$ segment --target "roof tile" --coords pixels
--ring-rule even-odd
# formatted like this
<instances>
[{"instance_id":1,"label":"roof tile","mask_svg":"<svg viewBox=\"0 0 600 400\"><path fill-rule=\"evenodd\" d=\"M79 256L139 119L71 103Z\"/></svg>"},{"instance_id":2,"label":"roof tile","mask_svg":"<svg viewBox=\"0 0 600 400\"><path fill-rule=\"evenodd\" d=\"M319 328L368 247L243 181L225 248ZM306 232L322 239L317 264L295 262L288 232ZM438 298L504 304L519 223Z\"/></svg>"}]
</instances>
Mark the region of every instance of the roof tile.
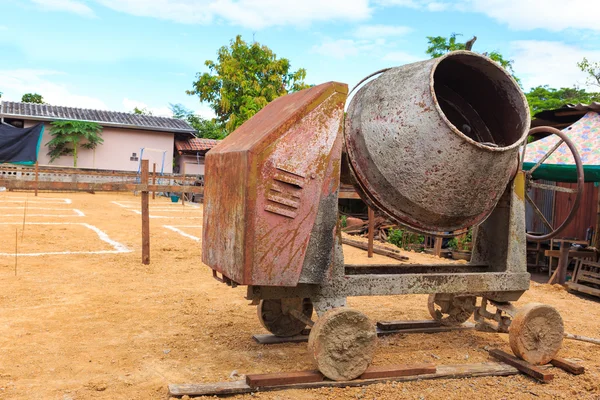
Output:
<instances>
[{"instance_id":1,"label":"roof tile","mask_svg":"<svg viewBox=\"0 0 600 400\"><path fill-rule=\"evenodd\" d=\"M112 111L94 110L80 108L56 106L45 104L26 103L6 101L0 102L0 116L5 117L21 117L39 120L55 120L59 119L72 120L78 120L96 122L102 125L118 125L124 127L138 128L152 130L174 132L193 133L194 129L186 122L179 119L163 117L142 115Z\"/></svg>"}]
</instances>

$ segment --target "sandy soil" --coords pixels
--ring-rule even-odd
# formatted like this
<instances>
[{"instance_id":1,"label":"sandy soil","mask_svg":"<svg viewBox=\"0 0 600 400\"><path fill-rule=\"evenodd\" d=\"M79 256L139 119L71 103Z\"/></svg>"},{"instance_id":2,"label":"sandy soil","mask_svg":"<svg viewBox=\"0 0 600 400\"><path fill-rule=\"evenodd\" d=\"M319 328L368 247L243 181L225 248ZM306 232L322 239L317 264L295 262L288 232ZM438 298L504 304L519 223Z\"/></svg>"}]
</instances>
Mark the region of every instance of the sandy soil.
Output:
<instances>
[{"instance_id":1,"label":"sandy soil","mask_svg":"<svg viewBox=\"0 0 600 400\"><path fill-rule=\"evenodd\" d=\"M244 299L244 287L232 289L214 280L200 260L201 245L193 237L200 238L201 209L170 204L165 198L155 200L151 207L151 265L141 265L141 228L138 198L128 195L106 194L43 194L38 198L20 193L0 193L0 206L15 206L21 209L0 209L1 214L22 214L25 200L17 198L28 196L28 206L81 210L85 217L27 217L26 222L71 222L92 224L132 252L116 254L83 254L19 256L16 277L14 256L0 256L0 399L165 399L168 383L210 382L228 380L233 370L240 374L311 369L305 344L258 345L251 338L251 334L264 332L257 319L255 309ZM561 398L600 399L600 347L580 342L566 341L560 356L581 359L587 370L585 375L576 377L557 370L555 381L542 385L522 376L380 384L362 388L298 390L241 396L235 398L286 399L462 399ZM509 349L506 335L467 331L428 335L398 335L381 339L374 359L375 365L428 361L439 363L468 363L488 360L486 346ZM0 222L13 222L17 224L0 224L0 253L14 253L16 228L19 252L99 251L114 248L89 229L78 225L27 225L21 242L22 217L0 217ZM537 301L555 305L560 311L569 332L600 338L600 308L595 300L570 294L561 287L535 284L519 303ZM409 319L427 319L426 296L349 298L349 305L365 313L374 320ZM345 248L348 263L367 262L364 251ZM179 235L162 225L178 227L193 238ZM50 198L70 198L73 204L43 199ZM429 256L407 253L413 259Z\"/></svg>"}]
</instances>

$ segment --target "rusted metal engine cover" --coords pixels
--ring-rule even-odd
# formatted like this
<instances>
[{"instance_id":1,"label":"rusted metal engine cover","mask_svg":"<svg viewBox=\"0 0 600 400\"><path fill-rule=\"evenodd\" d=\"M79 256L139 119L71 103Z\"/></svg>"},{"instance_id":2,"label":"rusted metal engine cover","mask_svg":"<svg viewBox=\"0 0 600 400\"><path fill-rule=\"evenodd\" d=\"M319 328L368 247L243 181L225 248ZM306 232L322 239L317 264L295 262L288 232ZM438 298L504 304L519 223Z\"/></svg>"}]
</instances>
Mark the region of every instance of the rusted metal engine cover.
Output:
<instances>
[{"instance_id":1,"label":"rusted metal engine cover","mask_svg":"<svg viewBox=\"0 0 600 400\"><path fill-rule=\"evenodd\" d=\"M370 205L383 211L401 223L421 232L454 231L481 223L493 210L517 169L519 145L525 140L529 126L529 111L525 98L517 84L502 67L489 59L471 52L460 51L438 58L391 69L364 85L352 99L347 112L344 132L349 163L362 198Z\"/></svg>"},{"instance_id":2,"label":"rusted metal engine cover","mask_svg":"<svg viewBox=\"0 0 600 400\"><path fill-rule=\"evenodd\" d=\"M307 275L308 268L303 272L303 266L308 259L319 258L324 266L333 253L342 142L341 125L348 88L345 84L330 82L276 99L240 127L206 155L203 240L202 259L205 264L240 285L295 286L301 281L306 282L321 276L327 271L313 271ZM324 220L326 226L320 226L321 240L315 240L312 230Z\"/></svg>"}]
</instances>

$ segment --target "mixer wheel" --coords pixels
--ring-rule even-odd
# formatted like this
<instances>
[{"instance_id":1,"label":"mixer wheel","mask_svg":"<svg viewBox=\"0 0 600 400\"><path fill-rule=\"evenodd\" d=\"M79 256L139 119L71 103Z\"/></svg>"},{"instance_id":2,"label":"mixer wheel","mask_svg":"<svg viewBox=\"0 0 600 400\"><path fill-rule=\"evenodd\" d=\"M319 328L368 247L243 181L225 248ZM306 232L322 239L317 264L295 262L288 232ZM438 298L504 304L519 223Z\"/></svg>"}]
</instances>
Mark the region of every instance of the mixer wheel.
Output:
<instances>
[{"instance_id":1,"label":"mixer wheel","mask_svg":"<svg viewBox=\"0 0 600 400\"><path fill-rule=\"evenodd\" d=\"M306 323L301 321L293 316L289 311L294 309L304 314L309 320L313 312L313 305L309 298L304 299L300 298L290 298L288 299L273 299L261 300L257 308L258 317L263 327L276 336L283 337L288 337L300 334L306 327Z\"/></svg>"},{"instance_id":2,"label":"mixer wheel","mask_svg":"<svg viewBox=\"0 0 600 400\"><path fill-rule=\"evenodd\" d=\"M377 336L375 325L361 312L343 307L331 309L323 314L317 321L312 328L309 336L308 349L319 371L329 379L339 381L356 379L367 369L371 362L375 351Z\"/></svg>"},{"instance_id":3,"label":"mixer wheel","mask_svg":"<svg viewBox=\"0 0 600 400\"><path fill-rule=\"evenodd\" d=\"M537 303L529 303L518 310L509 327L509 340L512 351L518 357L533 364L540 365L546 364L555 357L561 347L564 334L564 328L563 321L557 310L553 307L548 305Z\"/></svg>"},{"instance_id":4,"label":"mixer wheel","mask_svg":"<svg viewBox=\"0 0 600 400\"><path fill-rule=\"evenodd\" d=\"M438 294L430 294L428 300L428 309L431 316L443 325L452 326L460 325L468 320L476 309L476 296L461 296L450 294L436 293Z\"/></svg>"}]
</instances>

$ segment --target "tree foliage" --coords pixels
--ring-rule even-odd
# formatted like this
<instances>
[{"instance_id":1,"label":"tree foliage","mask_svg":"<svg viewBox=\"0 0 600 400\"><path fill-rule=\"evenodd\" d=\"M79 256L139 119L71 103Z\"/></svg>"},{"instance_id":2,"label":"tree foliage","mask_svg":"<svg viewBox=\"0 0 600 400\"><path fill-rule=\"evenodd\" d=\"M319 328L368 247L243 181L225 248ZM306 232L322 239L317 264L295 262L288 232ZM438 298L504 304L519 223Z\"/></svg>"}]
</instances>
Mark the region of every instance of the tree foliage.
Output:
<instances>
[{"instance_id":1,"label":"tree foliage","mask_svg":"<svg viewBox=\"0 0 600 400\"><path fill-rule=\"evenodd\" d=\"M104 143L101 135L102 129L101 125L92 122L76 121L60 120L51 123L51 129L50 133L52 138L48 143L50 162L64 155L73 155L73 166L77 167L78 148L81 147L87 149L95 149L98 145Z\"/></svg>"},{"instance_id":2,"label":"tree foliage","mask_svg":"<svg viewBox=\"0 0 600 400\"><path fill-rule=\"evenodd\" d=\"M433 58L437 58L451 51L464 50L467 48L467 44L457 41L457 37L463 35L455 33L452 33L449 37L437 36L427 36L428 42L428 46L425 52ZM502 54L497 51L492 51L490 52L483 52L481 54L491 59L499 64L511 74L516 81L520 83L519 78L515 75L513 67L513 60L506 59Z\"/></svg>"},{"instance_id":3,"label":"tree foliage","mask_svg":"<svg viewBox=\"0 0 600 400\"><path fill-rule=\"evenodd\" d=\"M208 102L217 115L217 124L224 126L226 132L230 133L255 114L267 104L276 98L291 92L297 91L309 87L304 82L306 71L302 68L292 72L290 61L285 58L278 58L268 47L255 42L250 44L243 41L240 34L229 45L221 47L218 51L217 61L206 60L205 64L210 72L198 73L192 89L185 92L189 95L197 95L202 102Z\"/></svg>"},{"instance_id":4,"label":"tree foliage","mask_svg":"<svg viewBox=\"0 0 600 400\"><path fill-rule=\"evenodd\" d=\"M154 114L150 111L146 109L148 108L138 108L137 106L132 110L133 114L140 115L144 115L151 116Z\"/></svg>"},{"instance_id":5,"label":"tree foliage","mask_svg":"<svg viewBox=\"0 0 600 400\"><path fill-rule=\"evenodd\" d=\"M581 70L589 75L588 80L588 84L600 87L600 62L590 62L585 56L582 61L577 63L577 65Z\"/></svg>"},{"instance_id":6,"label":"tree foliage","mask_svg":"<svg viewBox=\"0 0 600 400\"><path fill-rule=\"evenodd\" d=\"M34 93L27 93L23 95L21 100L22 102L31 103L44 104L43 98L40 94Z\"/></svg>"},{"instance_id":7,"label":"tree foliage","mask_svg":"<svg viewBox=\"0 0 600 400\"><path fill-rule=\"evenodd\" d=\"M557 89L551 88L546 85L532 88L526 95L530 108L532 116L541 111L559 108L566 104L573 104L584 103L588 104L594 101L600 101L600 93L593 93L587 92L583 89L575 88L565 88Z\"/></svg>"},{"instance_id":8,"label":"tree foliage","mask_svg":"<svg viewBox=\"0 0 600 400\"><path fill-rule=\"evenodd\" d=\"M193 111L188 109L181 104L170 104L170 107L173 114L173 118L184 120L196 130L196 136L201 138L214 139L223 139L227 134L225 130L215 121L205 119L193 113Z\"/></svg>"}]
</instances>

